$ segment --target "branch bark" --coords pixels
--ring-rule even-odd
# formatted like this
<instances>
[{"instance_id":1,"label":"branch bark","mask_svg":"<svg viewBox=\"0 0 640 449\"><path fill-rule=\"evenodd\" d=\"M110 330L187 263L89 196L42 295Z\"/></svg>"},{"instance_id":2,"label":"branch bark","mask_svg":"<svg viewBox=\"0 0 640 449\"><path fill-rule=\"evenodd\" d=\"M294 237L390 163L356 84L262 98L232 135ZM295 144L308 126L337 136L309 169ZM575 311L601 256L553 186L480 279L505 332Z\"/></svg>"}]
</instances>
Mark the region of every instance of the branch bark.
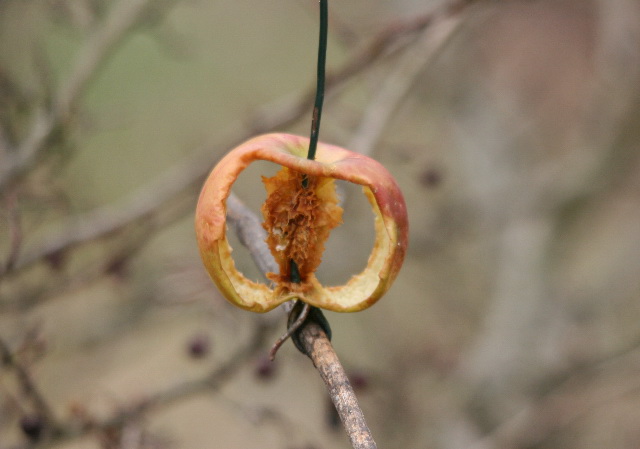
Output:
<instances>
[{"instance_id":1,"label":"branch bark","mask_svg":"<svg viewBox=\"0 0 640 449\"><path fill-rule=\"evenodd\" d=\"M338 413L354 449L374 449L378 448L366 423L364 415L358 403L357 398L344 369L326 334L317 323L308 323L300 330L300 340L303 344L307 354L312 361L314 366L318 371L328 390L331 399Z\"/></svg>"}]
</instances>

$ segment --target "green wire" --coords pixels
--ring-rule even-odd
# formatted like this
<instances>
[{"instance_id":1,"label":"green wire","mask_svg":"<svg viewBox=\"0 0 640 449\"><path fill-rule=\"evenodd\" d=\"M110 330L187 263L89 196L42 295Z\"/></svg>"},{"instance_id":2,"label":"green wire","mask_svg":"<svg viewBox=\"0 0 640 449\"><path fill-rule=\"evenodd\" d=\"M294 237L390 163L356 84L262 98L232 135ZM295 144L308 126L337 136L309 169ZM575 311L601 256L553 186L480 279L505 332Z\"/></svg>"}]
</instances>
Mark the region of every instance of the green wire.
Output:
<instances>
[{"instance_id":1,"label":"green wire","mask_svg":"<svg viewBox=\"0 0 640 449\"><path fill-rule=\"evenodd\" d=\"M316 94L315 99L312 120L310 140L307 159L311 160L315 159L324 97L325 85L325 73L327 46L328 26L328 0L320 0L320 24L318 49Z\"/></svg>"}]
</instances>

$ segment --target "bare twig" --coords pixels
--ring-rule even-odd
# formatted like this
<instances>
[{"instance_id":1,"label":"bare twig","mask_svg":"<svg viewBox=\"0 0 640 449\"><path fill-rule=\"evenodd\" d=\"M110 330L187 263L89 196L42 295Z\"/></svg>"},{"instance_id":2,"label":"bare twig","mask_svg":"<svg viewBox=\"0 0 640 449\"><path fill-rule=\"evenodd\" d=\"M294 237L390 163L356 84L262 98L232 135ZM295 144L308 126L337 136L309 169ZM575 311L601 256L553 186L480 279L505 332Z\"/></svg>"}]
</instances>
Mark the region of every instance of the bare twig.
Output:
<instances>
[{"instance_id":1,"label":"bare twig","mask_svg":"<svg viewBox=\"0 0 640 449\"><path fill-rule=\"evenodd\" d=\"M234 228L237 235L241 243L248 248L253 259L256 265L262 273L277 272L279 268L268 247L265 241L266 237L266 232L262 227L260 219L233 193L227 198L227 218L229 222Z\"/></svg>"},{"instance_id":2,"label":"bare twig","mask_svg":"<svg viewBox=\"0 0 640 449\"><path fill-rule=\"evenodd\" d=\"M4 267L0 267L0 274L4 271L8 271L12 269L18 258L22 242L22 231L20 211L19 212L17 194L14 192L10 192L5 199L8 224L8 228L10 232L10 248L5 262Z\"/></svg>"},{"instance_id":3,"label":"bare twig","mask_svg":"<svg viewBox=\"0 0 640 449\"><path fill-rule=\"evenodd\" d=\"M37 262L68 251L79 245L92 242L107 237L120 231L134 223L148 219L151 215L156 215L169 204L181 193L193 186L194 180L204 176L209 167L209 163L203 163L203 154L199 153L196 157L175 165L156 179L132 194L123 204L103 206L78 217L71 218L61 225L58 232L49 234L46 241L40 246L28 253L16 263L14 269L18 271L26 268Z\"/></svg>"},{"instance_id":4,"label":"bare twig","mask_svg":"<svg viewBox=\"0 0 640 449\"><path fill-rule=\"evenodd\" d=\"M31 401L38 415L43 421L45 425L44 430L47 435L56 425L56 420L52 410L45 398L40 391L29 371L17 358L7 343L0 337L0 364L5 366L12 370L15 374L23 394Z\"/></svg>"},{"instance_id":5,"label":"bare twig","mask_svg":"<svg viewBox=\"0 0 640 449\"><path fill-rule=\"evenodd\" d=\"M204 392L215 392L236 373L245 363L264 349L266 338L274 323L264 319L261 315L256 321L253 334L249 340L238 348L226 361L202 377L181 382L162 390L127 408L122 409L104 420L96 421L89 418L85 422L77 423L66 423L55 428L54 438L59 441L78 438L89 433L99 433L122 428L135 419L145 414L187 399Z\"/></svg>"},{"instance_id":6,"label":"bare twig","mask_svg":"<svg viewBox=\"0 0 640 449\"><path fill-rule=\"evenodd\" d=\"M438 52L455 32L462 20L461 15L455 15L451 17L444 16L433 22L434 26L426 29L416 44L405 51L373 98L365 110L363 117L358 128L351 139L348 147L363 154L370 154L383 133L386 125L389 121L409 91L424 68L431 62Z\"/></svg>"},{"instance_id":7,"label":"bare twig","mask_svg":"<svg viewBox=\"0 0 640 449\"><path fill-rule=\"evenodd\" d=\"M203 377L193 380L180 383L171 387L152 396L128 411L111 419L102 425L111 425L126 422L128 417L186 399L204 391L215 391L236 372L248 360L264 349L264 344L270 328L265 320L256 320L253 335L246 344L241 347L224 363Z\"/></svg>"},{"instance_id":8,"label":"bare twig","mask_svg":"<svg viewBox=\"0 0 640 449\"><path fill-rule=\"evenodd\" d=\"M375 449L377 446L365 421L364 415L359 405L355 394L344 369L327 336L318 324L308 322L300 332L300 340L303 344L307 353L327 387L332 401L345 428L354 449Z\"/></svg>"},{"instance_id":9,"label":"bare twig","mask_svg":"<svg viewBox=\"0 0 640 449\"><path fill-rule=\"evenodd\" d=\"M529 447L539 445L556 432L570 426L602 406L635 394L640 390L640 383L635 377L626 382L621 379L614 379L608 388L598 388L593 379L603 378L607 374L614 375L624 370L624 366L634 366L637 362L640 351L640 339L636 339L629 344L595 359L586 364L571 368L555 376L555 380L541 396L497 426L494 430L471 445L471 449L485 449L505 447ZM585 389L590 393L584 394Z\"/></svg>"}]
</instances>

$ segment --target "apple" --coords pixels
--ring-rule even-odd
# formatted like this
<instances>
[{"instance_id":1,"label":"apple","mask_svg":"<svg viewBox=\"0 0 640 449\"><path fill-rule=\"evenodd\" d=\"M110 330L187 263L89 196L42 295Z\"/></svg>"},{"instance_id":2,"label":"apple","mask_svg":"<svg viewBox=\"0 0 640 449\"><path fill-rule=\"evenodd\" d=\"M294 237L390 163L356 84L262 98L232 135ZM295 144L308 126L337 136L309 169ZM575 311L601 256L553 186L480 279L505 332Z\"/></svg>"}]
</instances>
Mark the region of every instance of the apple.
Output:
<instances>
[{"instance_id":1,"label":"apple","mask_svg":"<svg viewBox=\"0 0 640 449\"><path fill-rule=\"evenodd\" d=\"M388 290L398 274L404 259L408 242L408 221L405 201L396 181L383 165L371 158L333 145L318 143L315 160L306 159L309 138L280 133L273 133L252 138L227 153L212 170L202 189L196 210L195 226L198 245L203 262L211 278L228 301L244 309L256 312L266 312L289 300L298 299L313 306L337 312L352 312L362 310L374 304ZM275 282L272 286L247 279L235 266L230 245L226 237L226 200L237 177L249 164L257 160L266 160L280 165L284 168L273 178L264 179L268 195L262 210L265 217L264 227L268 232L267 242L280 268L280 273L272 273L267 276ZM324 243L331 229L341 222L341 213L333 184L335 178L361 185L374 213L375 242L366 267L342 286L324 287L314 275L324 248ZM299 279L291 280L291 263L292 259L299 271Z\"/></svg>"}]
</instances>

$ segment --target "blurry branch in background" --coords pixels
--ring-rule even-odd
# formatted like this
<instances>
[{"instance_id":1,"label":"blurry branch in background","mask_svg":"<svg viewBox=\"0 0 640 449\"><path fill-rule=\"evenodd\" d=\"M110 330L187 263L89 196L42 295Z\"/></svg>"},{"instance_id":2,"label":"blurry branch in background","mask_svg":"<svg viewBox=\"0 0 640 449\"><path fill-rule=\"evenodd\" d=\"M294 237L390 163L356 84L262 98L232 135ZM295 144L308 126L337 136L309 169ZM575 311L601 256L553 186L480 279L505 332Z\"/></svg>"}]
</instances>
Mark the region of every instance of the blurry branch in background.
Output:
<instances>
[{"instance_id":1,"label":"blurry branch in background","mask_svg":"<svg viewBox=\"0 0 640 449\"><path fill-rule=\"evenodd\" d=\"M377 142L383 134L387 123L398 108L422 71L434 58L454 33L462 21L461 15L457 14L450 16L446 10L438 20L429 23L434 25L423 31L417 42L403 53L365 110L362 118L347 147L364 154L371 154Z\"/></svg>"},{"instance_id":2,"label":"blurry branch in background","mask_svg":"<svg viewBox=\"0 0 640 449\"><path fill-rule=\"evenodd\" d=\"M4 298L0 303L0 312L6 310L25 311L44 302L82 288L107 276L119 276L126 272L127 264L138 251L142 249L155 234L155 232L184 215L184 210L176 208L164 214L151 217L145 222L132 224L126 228L125 236L120 241L111 242L106 253L97 260L83 264L82 269L67 275L61 268L65 262L65 255L61 253L52 253L46 260L49 267L54 271L56 275L48 278L46 283L42 283L35 287L25 288L11 298Z\"/></svg>"},{"instance_id":3,"label":"blurry branch in background","mask_svg":"<svg viewBox=\"0 0 640 449\"><path fill-rule=\"evenodd\" d=\"M77 246L105 238L118 233L139 222L147 223L155 217L161 214L163 209L174 203L177 197L193 186L194 178L199 178L204 170L202 158L195 158L175 165L169 170L131 195L126 201L118 205L107 205L86 213L80 216L67 219L65 223L61 224L57 233L51 233L43 244L21 258L14 268L18 271L29 267L35 263L58 255L62 256ZM188 201L179 208L179 212L173 218L180 218L192 204ZM168 224L173 220L166 220L163 224Z\"/></svg>"},{"instance_id":4,"label":"blurry branch in background","mask_svg":"<svg viewBox=\"0 0 640 449\"><path fill-rule=\"evenodd\" d=\"M143 15L149 5L153 3L149 0L120 0L110 11L103 24L92 33L79 53L71 73L66 81L55 95L49 111L35 111L31 126L26 136L14 151L7 151L0 167L0 191L3 191L23 175L36 167L38 160L49 148L50 140L57 130L66 126L71 119L75 108L90 81L104 65L108 58Z\"/></svg>"},{"instance_id":5,"label":"blurry branch in background","mask_svg":"<svg viewBox=\"0 0 640 449\"><path fill-rule=\"evenodd\" d=\"M7 213L8 228L9 230L10 246L6 260L3 267L0 264L0 274L12 270L18 258L22 240L21 218L20 215L17 198L15 193L8 193L5 198L4 201Z\"/></svg>"},{"instance_id":6,"label":"blurry branch in background","mask_svg":"<svg viewBox=\"0 0 640 449\"><path fill-rule=\"evenodd\" d=\"M357 33L353 28L349 22L345 20L331 8L328 12L329 20L329 35L336 37L344 45L348 47L355 43L358 39ZM315 18L317 13L317 1L301 0L297 0L296 3L297 3Z\"/></svg>"},{"instance_id":7,"label":"blurry branch in background","mask_svg":"<svg viewBox=\"0 0 640 449\"><path fill-rule=\"evenodd\" d=\"M416 35L427 28L436 25L442 20L462 13L466 7L479 0L458 0L406 20L390 24L362 45L358 45L341 69L333 70L328 69L326 77L327 96L334 94L349 80L366 70L376 61L402 53L413 41ZM258 110L253 121L248 122L254 124L253 133L264 132L263 128L270 129L277 129L279 123L290 124L308 112L308 108L312 104L316 89L310 87L307 91L302 94L277 100L266 105Z\"/></svg>"},{"instance_id":8,"label":"blurry branch in background","mask_svg":"<svg viewBox=\"0 0 640 449\"><path fill-rule=\"evenodd\" d=\"M14 372L23 393L33 404L34 412L26 415L38 420L39 429L37 439L49 443L55 443L79 438L88 434L94 434L98 436L121 434L128 425L145 414L190 398L198 394L217 391L250 360L263 351L267 343L266 338L276 321L266 319L266 315L256 316L251 337L237 348L226 360L201 377L177 383L165 389L150 394L138 402L119 407L113 415L104 419L95 419L83 410L78 410L67 420L57 420L47 402L35 383L26 367L22 365L5 341L0 338L0 360L3 366ZM19 446L15 449L27 448L31 446Z\"/></svg>"},{"instance_id":9,"label":"blurry branch in background","mask_svg":"<svg viewBox=\"0 0 640 449\"><path fill-rule=\"evenodd\" d=\"M32 405L35 415L39 419L43 421L44 429L46 434L46 430L56 426L55 418L51 408L33 379L27 367L23 365L7 342L0 338L0 366L14 373L23 395Z\"/></svg>"},{"instance_id":10,"label":"blurry branch in background","mask_svg":"<svg viewBox=\"0 0 640 449\"><path fill-rule=\"evenodd\" d=\"M242 344L229 356L227 360L217 365L210 371L201 377L177 383L165 389L150 394L139 402L121 407L111 416L104 419L97 420L87 416L83 416L58 425L53 432L56 441L63 441L77 438L91 433L99 435L112 432L120 433L129 423L146 414L192 397L199 394L216 392L227 382L251 359L264 350L269 332L274 326L274 322L265 319L265 314L256 317L251 336L246 342Z\"/></svg>"},{"instance_id":11,"label":"blurry branch in background","mask_svg":"<svg viewBox=\"0 0 640 449\"><path fill-rule=\"evenodd\" d=\"M632 343L587 362L550 376L539 395L524 408L499 425L489 433L473 443L468 449L487 449L509 447L534 447L542 444L556 433L569 427L602 406L625 398L640 392L640 381L636 375L626 376L627 371L634 372L640 352L640 338L636 338Z\"/></svg>"}]
</instances>

